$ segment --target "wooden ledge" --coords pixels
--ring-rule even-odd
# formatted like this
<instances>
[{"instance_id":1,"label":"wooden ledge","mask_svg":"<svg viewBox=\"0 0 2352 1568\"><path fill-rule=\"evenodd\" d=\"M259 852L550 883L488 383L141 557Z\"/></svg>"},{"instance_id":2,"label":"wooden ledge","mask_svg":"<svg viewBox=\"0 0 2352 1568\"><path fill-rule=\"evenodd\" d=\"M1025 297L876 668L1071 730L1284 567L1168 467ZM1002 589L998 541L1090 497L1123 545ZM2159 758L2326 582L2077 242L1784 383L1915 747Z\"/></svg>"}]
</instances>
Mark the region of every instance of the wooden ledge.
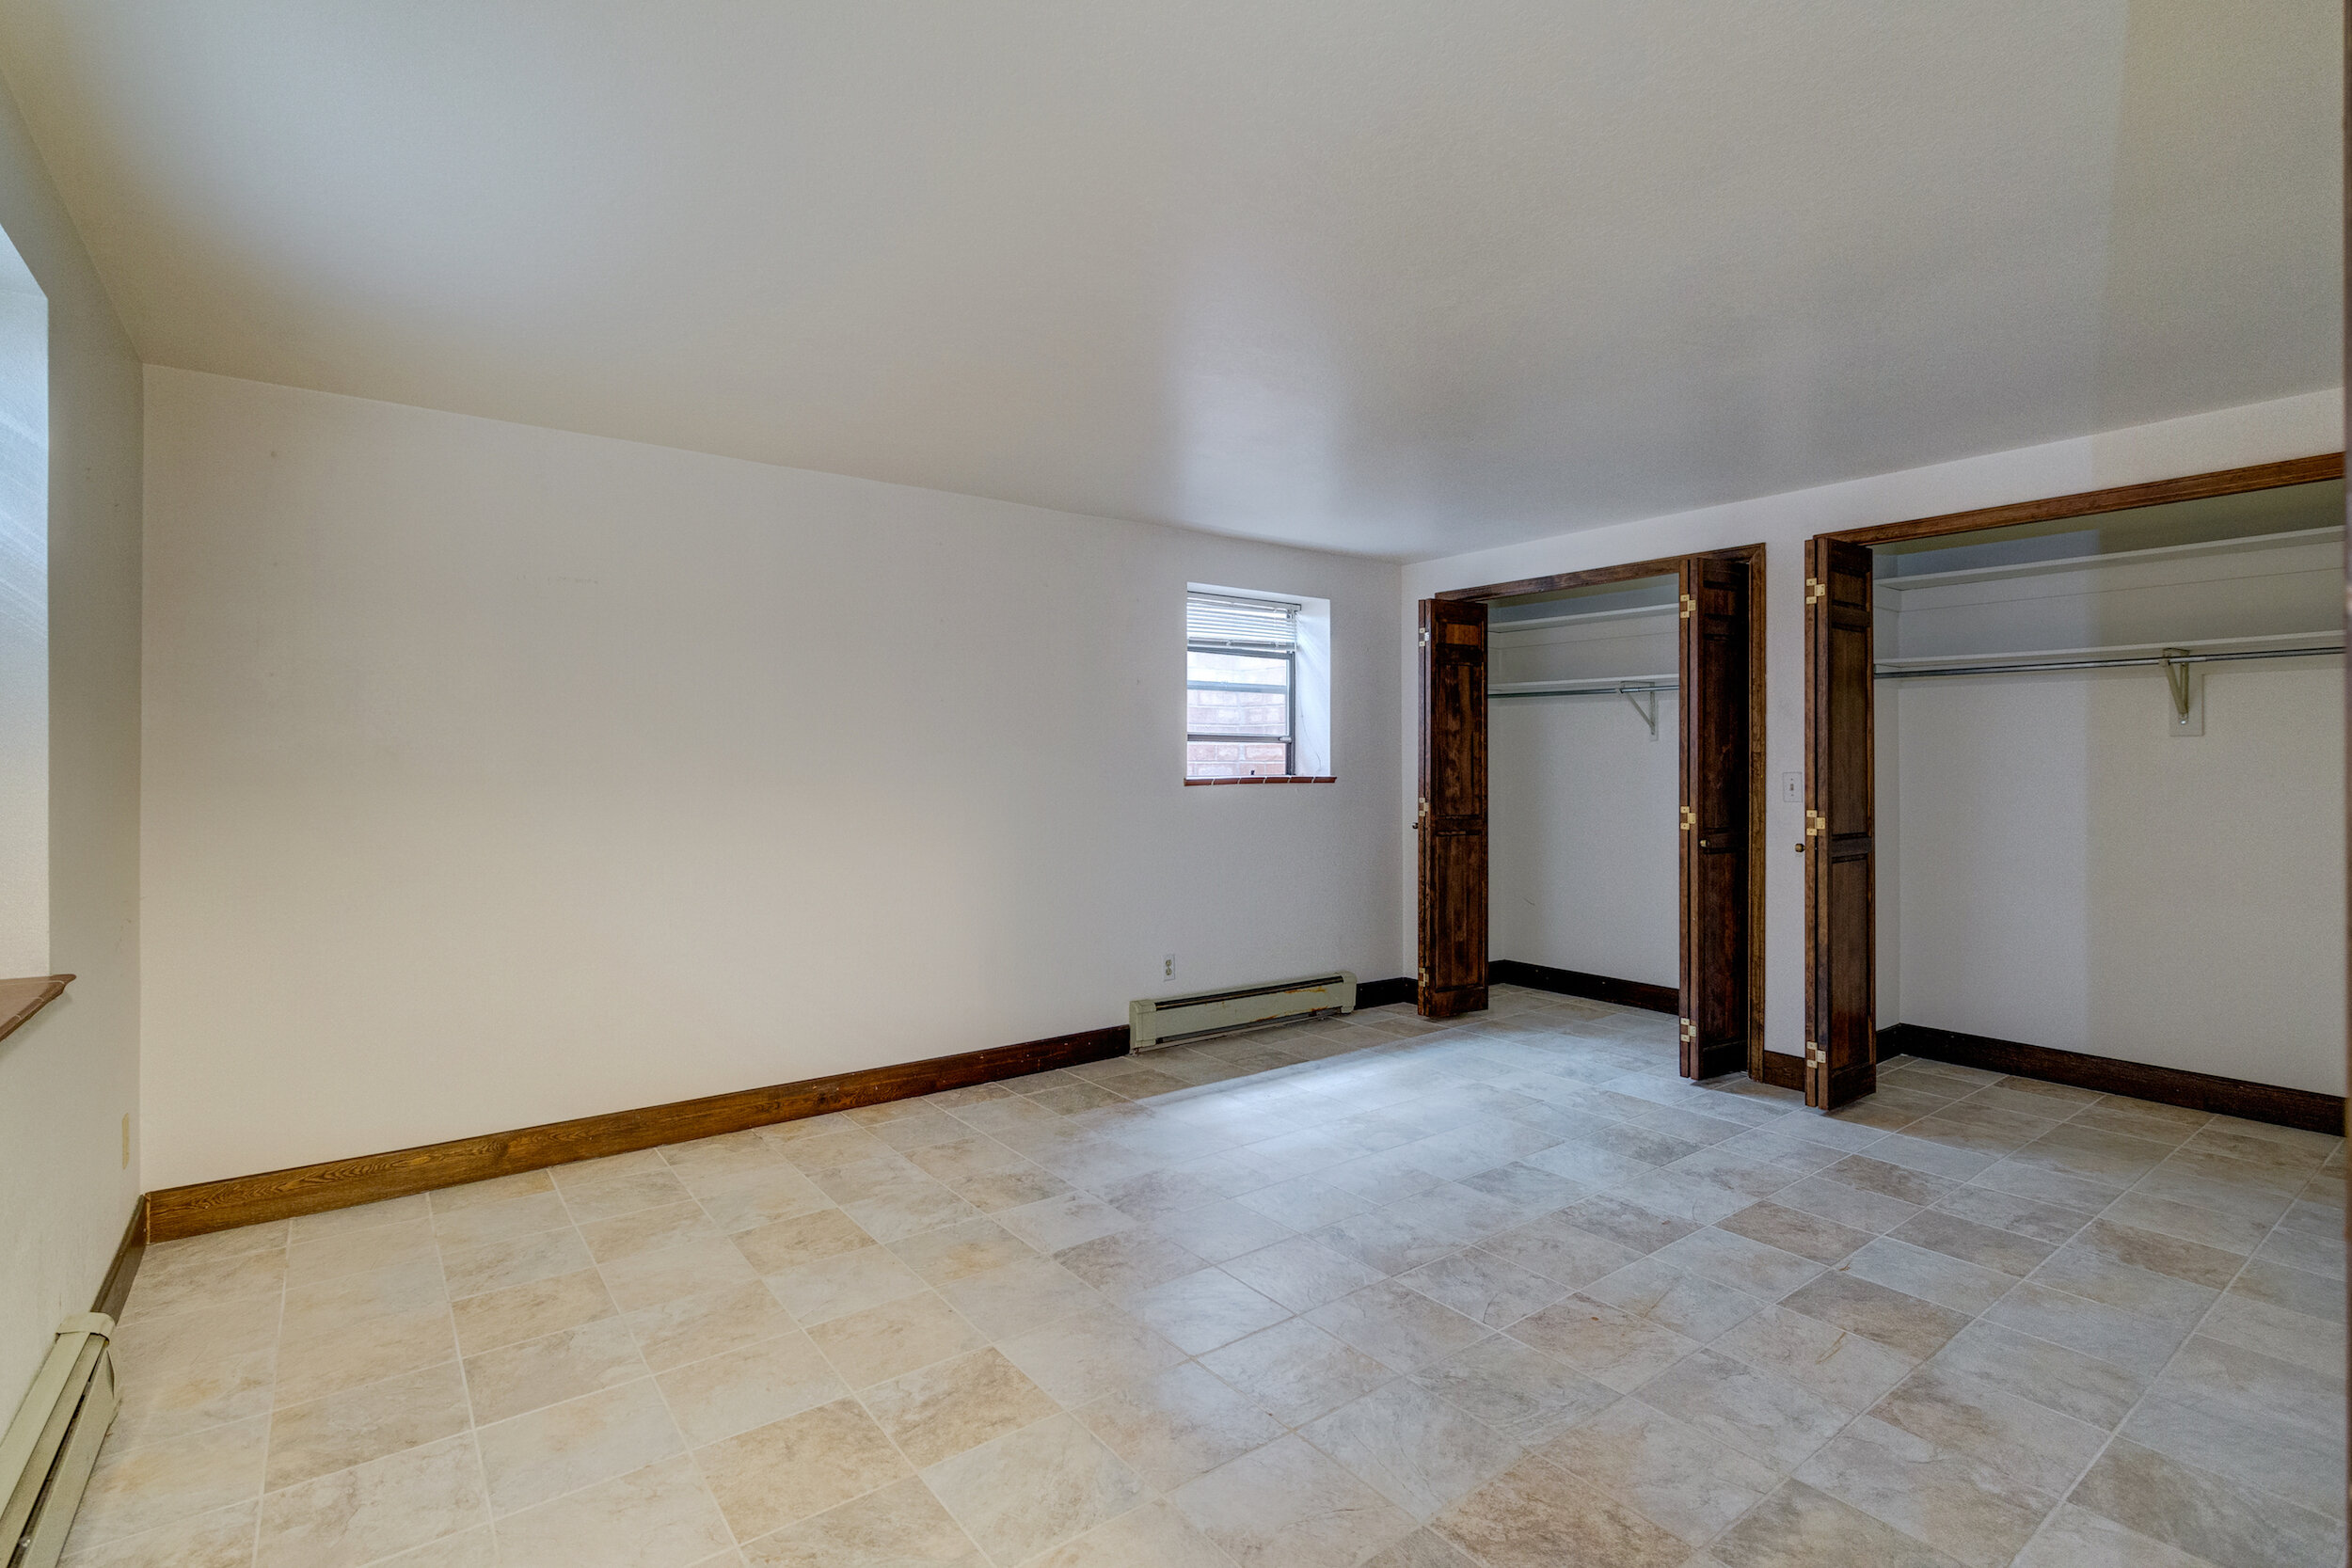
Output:
<instances>
[{"instance_id":1,"label":"wooden ledge","mask_svg":"<svg viewBox=\"0 0 2352 1568\"><path fill-rule=\"evenodd\" d=\"M1202 779L1186 779L1182 782L1186 787L1200 786L1251 784L1336 784L1336 776L1310 776L1288 775L1284 776L1257 776Z\"/></svg>"},{"instance_id":2,"label":"wooden ledge","mask_svg":"<svg viewBox=\"0 0 2352 1568\"><path fill-rule=\"evenodd\" d=\"M36 977L0 979L0 1038L5 1038L62 993L75 975L68 974Z\"/></svg>"},{"instance_id":3,"label":"wooden ledge","mask_svg":"<svg viewBox=\"0 0 2352 1568\"><path fill-rule=\"evenodd\" d=\"M28 1021L49 1003L63 993L66 988L77 976L70 974L0 980L0 1038L5 1038Z\"/></svg>"}]
</instances>

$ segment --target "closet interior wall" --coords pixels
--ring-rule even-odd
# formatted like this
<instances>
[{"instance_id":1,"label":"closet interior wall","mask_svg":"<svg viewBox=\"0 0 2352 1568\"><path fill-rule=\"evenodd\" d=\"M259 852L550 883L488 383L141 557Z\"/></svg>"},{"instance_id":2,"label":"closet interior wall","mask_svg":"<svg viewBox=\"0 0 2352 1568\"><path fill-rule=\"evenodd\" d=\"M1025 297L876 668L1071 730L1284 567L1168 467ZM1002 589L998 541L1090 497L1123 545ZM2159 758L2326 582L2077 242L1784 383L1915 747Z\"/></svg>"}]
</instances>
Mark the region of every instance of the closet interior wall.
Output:
<instances>
[{"instance_id":1,"label":"closet interior wall","mask_svg":"<svg viewBox=\"0 0 2352 1568\"><path fill-rule=\"evenodd\" d=\"M2192 724L2179 725L2165 671L2144 667L1898 679L1889 672L2004 655L2146 657L2168 645L2213 654L2336 641L2343 626L2343 482L2335 480L1997 535L1957 535L1876 554L1879 1019L2323 1093L2343 1094L2345 985L2338 946L2344 909L2343 658L2268 658L2191 666ZM2205 529L2235 537L2132 546Z\"/></svg>"},{"instance_id":2,"label":"closet interior wall","mask_svg":"<svg viewBox=\"0 0 2352 1568\"><path fill-rule=\"evenodd\" d=\"M1679 800L1677 585L1673 578L1653 578L1534 603L1497 604L1489 611L1490 950L1494 957L1673 989L1678 982L1677 803ZM1528 693L1512 689L1550 682L1599 682L1600 689L1580 694ZM1609 682L1660 688L1620 694ZM1655 733L1644 711L1654 702Z\"/></svg>"}]
</instances>

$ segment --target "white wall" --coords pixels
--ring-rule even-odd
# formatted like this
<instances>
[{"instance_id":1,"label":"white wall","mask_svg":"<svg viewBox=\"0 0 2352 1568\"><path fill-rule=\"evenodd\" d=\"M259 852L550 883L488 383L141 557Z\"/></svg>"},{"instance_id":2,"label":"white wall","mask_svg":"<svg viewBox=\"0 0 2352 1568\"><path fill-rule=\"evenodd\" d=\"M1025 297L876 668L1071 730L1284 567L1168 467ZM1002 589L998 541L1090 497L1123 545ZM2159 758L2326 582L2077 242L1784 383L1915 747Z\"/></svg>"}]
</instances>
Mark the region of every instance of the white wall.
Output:
<instances>
[{"instance_id":1,"label":"white wall","mask_svg":"<svg viewBox=\"0 0 2352 1568\"><path fill-rule=\"evenodd\" d=\"M0 91L0 225L48 302L47 619L47 968L79 975L65 995L0 1044L0 1420L13 1411L62 1317L88 1309L140 1191L140 1171L121 1157L120 1118L135 1108L139 1069L137 862L140 404L137 361L8 97Z\"/></svg>"},{"instance_id":2,"label":"white wall","mask_svg":"<svg viewBox=\"0 0 2352 1568\"><path fill-rule=\"evenodd\" d=\"M1767 773L1773 782L1767 811L1766 1041L1769 1050L1801 1054L1804 1037L1802 865L1791 847L1803 836L1803 805L1783 802L1776 784L1784 772L1803 769L1803 542L1816 533L2342 450L2342 391L2330 390L1731 504L1613 525L1531 543L1407 564L1398 625L1410 626L1415 601L1438 591L1759 542L1767 546L1763 603L1768 618ZM1400 704L1399 776L1412 778L1417 743L1415 713ZM1400 929L1410 942L1411 890L1401 878ZM1399 661L1407 669L1413 652L1406 638Z\"/></svg>"},{"instance_id":3,"label":"white wall","mask_svg":"<svg viewBox=\"0 0 2352 1568\"><path fill-rule=\"evenodd\" d=\"M1511 698L1489 705L1490 953L1495 957L1671 987L1679 984L1677 830L1679 712L1675 693L1658 694L1658 739L1621 696Z\"/></svg>"},{"instance_id":4,"label":"white wall","mask_svg":"<svg viewBox=\"0 0 2352 1568\"><path fill-rule=\"evenodd\" d=\"M1677 694L1658 692L1656 737L1626 698L1616 694L1502 697L1489 701L1490 955L1499 958L1673 987L1679 981L1677 801L1679 789ZM1590 620L1520 626L1500 618L1489 630L1489 684L1675 674L1678 655L1673 579L1651 579L1600 598L1522 607L1526 615L1602 613ZM1647 612L1629 608L1629 599L1663 599Z\"/></svg>"},{"instance_id":5,"label":"white wall","mask_svg":"<svg viewBox=\"0 0 2352 1568\"><path fill-rule=\"evenodd\" d=\"M1344 965L1370 978L1405 973L1398 900L1406 834L1391 729L1398 705L1397 566L151 367L145 800L147 1181L155 1188L1120 1023L1173 952L1184 990ZM1185 582L1213 581L1332 600L1336 785L1183 787Z\"/></svg>"},{"instance_id":6,"label":"white wall","mask_svg":"<svg viewBox=\"0 0 2352 1568\"><path fill-rule=\"evenodd\" d=\"M2344 1092L2344 670L2340 659L2207 666L2203 736L2171 736L2162 675L2146 670L1904 683L1900 695L1902 1018L1911 1022L2328 1093Z\"/></svg>"}]
</instances>

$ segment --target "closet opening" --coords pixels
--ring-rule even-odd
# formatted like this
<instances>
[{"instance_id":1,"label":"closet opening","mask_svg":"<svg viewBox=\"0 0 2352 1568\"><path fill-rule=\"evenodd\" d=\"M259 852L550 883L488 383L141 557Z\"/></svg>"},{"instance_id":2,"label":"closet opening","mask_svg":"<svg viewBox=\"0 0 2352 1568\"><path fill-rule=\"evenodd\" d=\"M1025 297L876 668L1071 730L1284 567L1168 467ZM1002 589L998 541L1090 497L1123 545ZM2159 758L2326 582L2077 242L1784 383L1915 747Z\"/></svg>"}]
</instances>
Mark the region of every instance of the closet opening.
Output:
<instances>
[{"instance_id":1,"label":"closet opening","mask_svg":"<svg viewBox=\"0 0 2352 1568\"><path fill-rule=\"evenodd\" d=\"M2241 1117L2336 1130L2344 1089L2344 499L2341 453L1814 537L1806 552L1806 1102L1829 1110L1874 1091L1880 1053L1908 1053Z\"/></svg>"},{"instance_id":2,"label":"closet opening","mask_svg":"<svg viewBox=\"0 0 2352 1568\"><path fill-rule=\"evenodd\" d=\"M1485 1008L1489 982L1517 984L1674 1014L1683 1075L1698 1079L1739 1070L1762 1078L1763 629L1760 545L1443 593L1421 604L1421 785L1418 805L1421 1013L1436 1019Z\"/></svg>"}]
</instances>

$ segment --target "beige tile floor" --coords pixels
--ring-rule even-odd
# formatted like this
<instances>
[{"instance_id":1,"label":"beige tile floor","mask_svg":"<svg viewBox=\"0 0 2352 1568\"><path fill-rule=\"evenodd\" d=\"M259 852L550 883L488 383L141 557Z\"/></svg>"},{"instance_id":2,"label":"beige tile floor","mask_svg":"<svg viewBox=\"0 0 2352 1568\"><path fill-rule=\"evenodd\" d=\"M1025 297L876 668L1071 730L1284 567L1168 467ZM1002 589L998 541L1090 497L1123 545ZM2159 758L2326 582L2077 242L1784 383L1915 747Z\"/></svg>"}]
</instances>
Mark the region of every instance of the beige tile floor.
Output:
<instances>
[{"instance_id":1,"label":"beige tile floor","mask_svg":"<svg viewBox=\"0 0 2352 1568\"><path fill-rule=\"evenodd\" d=\"M1745 1081L1677 1081L1669 1019L1503 990L1491 1013L1441 1028L1391 1008L152 1248L118 1340L126 1400L69 1550L72 1568L475 1568L479 1565L1100 1568L1549 1568L2330 1565L2344 1560L2344 1148L2339 1140L1922 1062L1890 1063L1874 1099L1828 1119Z\"/></svg>"}]
</instances>

